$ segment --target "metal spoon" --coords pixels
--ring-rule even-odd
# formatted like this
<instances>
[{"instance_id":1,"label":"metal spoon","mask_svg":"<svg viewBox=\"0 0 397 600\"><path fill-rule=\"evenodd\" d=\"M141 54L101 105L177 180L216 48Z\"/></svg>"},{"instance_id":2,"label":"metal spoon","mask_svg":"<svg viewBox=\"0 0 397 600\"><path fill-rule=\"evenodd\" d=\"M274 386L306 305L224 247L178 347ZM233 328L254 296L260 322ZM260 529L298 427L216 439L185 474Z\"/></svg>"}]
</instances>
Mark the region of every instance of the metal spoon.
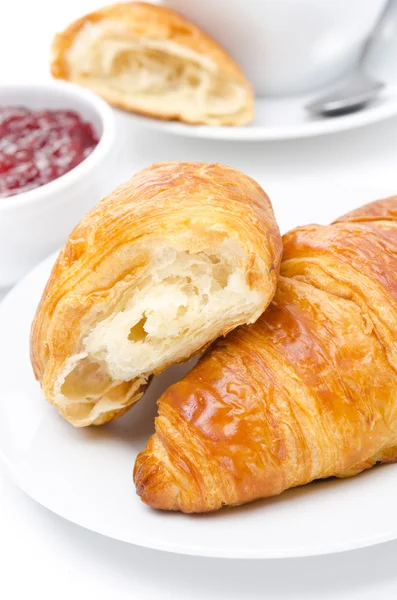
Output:
<instances>
[{"instance_id":1,"label":"metal spoon","mask_svg":"<svg viewBox=\"0 0 397 600\"><path fill-rule=\"evenodd\" d=\"M358 72L345 83L341 83L340 87L334 88L333 92L319 98L305 107L308 111L317 116L335 116L347 114L359 110L374 100L384 86L384 83L375 80L362 72Z\"/></svg>"},{"instance_id":2,"label":"metal spoon","mask_svg":"<svg viewBox=\"0 0 397 600\"><path fill-rule=\"evenodd\" d=\"M347 80L337 85L332 92L318 98L306 106L306 110L317 116L336 116L350 113L359 110L375 99L385 84L372 76L364 69L368 58L374 45L379 46L379 39L386 36L382 35L389 27L391 18L396 19L396 10L397 4L396 0L389 0L381 14L376 25L364 46L357 71ZM383 42L384 47L388 44Z\"/></svg>"}]
</instances>

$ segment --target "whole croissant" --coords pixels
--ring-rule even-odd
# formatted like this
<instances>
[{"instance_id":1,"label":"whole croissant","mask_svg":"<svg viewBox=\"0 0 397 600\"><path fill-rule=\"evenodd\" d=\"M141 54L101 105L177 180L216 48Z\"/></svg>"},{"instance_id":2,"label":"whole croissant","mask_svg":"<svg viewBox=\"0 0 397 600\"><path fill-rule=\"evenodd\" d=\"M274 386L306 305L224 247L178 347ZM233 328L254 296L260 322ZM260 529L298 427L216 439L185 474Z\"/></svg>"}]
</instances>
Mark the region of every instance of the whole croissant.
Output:
<instances>
[{"instance_id":1,"label":"whole croissant","mask_svg":"<svg viewBox=\"0 0 397 600\"><path fill-rule=\"evenodd\" d=\"M145 450L137 458L134 474L137 491L143 501L155 508L196 512L216 510L225 505L238 505L322 478L354 475L378 462L395 462L397 456L397 196L365 206L347 215L331 225L301 227L284 236L284 253L278 290L270 307L254 325L239 328L215 344L192 371L160 398L156 429Z\"/></svg>"}]
</instances>

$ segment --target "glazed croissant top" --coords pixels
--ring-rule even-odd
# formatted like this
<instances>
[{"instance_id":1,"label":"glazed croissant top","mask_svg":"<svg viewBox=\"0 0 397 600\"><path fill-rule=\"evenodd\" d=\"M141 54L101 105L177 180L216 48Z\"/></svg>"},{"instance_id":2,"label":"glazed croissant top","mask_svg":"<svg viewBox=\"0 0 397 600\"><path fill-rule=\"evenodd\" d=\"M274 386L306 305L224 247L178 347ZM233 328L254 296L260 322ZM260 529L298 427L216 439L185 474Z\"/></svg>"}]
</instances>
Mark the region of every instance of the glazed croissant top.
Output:
<instances>
[{"instance_id":1,"label":"glazed croissant top","mask_svg":"<svg viewBox=\"0 0 397 600\"><path fill-rule=\"evenodd\" d=\"M98 204L80 223L71 234L55 265L39 306L32 328L31 353L33 368L46 396L72 424L79 426L103 423L121 414L141 396L149 376L176 362L185 360L238 325L255 321L267 306L274 294L281 256L281 239L269 199L258 184L237 170L223 165L195 163L162 163L140 172Z\"/></svg>"},{"instance_id":2,"label":"glazed croissant top","mask_svg":"<svg viewBox=\"0 0 397 600\"><path fill-rule=\"evenodd\" d=\"M85 16L70 25L66 30L55 37L52 47L51 71L54 77L66 79L90 88L112 104L124 109L164 119L175 119L195 124L202 123L213 125L242 125L251 121L253 116L253 94L250 84L234 61L217 43L182 16L169 9L141 2L128 2L103 8Z\"/></svg>"},{"instance_id":3,"label":"glazed croissant top","mask_svg":"<svg viewBox=\"0 0 397 600\"><path fill-rule=\"evenodd\" d=\"M304 484L318 478L353 475L380 461L397 461L397 196L364 207L345 216L330 226L315 225L296 229L284 236L284 251L279 284L272 304L254 325L239 328L215 344L182 380L168 389L160 399L155 433L137 460L134 474L137 490L145 502L156 508L192 512L215 510L224 505L238 505L258 498L275 495L290 487Z\"/></svg>"}]
</instances>

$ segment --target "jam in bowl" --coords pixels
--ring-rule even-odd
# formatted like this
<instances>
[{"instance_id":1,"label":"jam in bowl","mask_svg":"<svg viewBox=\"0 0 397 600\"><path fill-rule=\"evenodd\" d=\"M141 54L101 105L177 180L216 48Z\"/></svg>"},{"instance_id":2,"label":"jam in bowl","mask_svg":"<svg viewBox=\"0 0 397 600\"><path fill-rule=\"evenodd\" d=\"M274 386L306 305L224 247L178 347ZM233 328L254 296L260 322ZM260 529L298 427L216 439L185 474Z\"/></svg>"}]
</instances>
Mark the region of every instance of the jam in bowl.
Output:
<instances>
[{"instance_id":1,"label":"jam in bowl","mask_svg":"<svg viewBox=\"0 0 397 600\"><path fill-rule=\"evenodd\" d=\"M63 245L69 234L84 215L104 196L119 183L119 161L129 149L130 137L125 135L118 136L115 112L105 101L88 90L68 82L47 80L42 82L0 84L0 291L10 287L40 261Z\"/></svg>"},{"instance_id":2,"label":"jam in bowl","mask_svg":"<svg viewBox=\"0 0 397 600\"><path fill-rule=\"evenodd\" d=\"M85 159L98 144L98 137L91 123L84 120L73 110L33 110L23 106L0 106L0 199L33 189L50 182L71 170Z\"/></svg>"}]
</instances>

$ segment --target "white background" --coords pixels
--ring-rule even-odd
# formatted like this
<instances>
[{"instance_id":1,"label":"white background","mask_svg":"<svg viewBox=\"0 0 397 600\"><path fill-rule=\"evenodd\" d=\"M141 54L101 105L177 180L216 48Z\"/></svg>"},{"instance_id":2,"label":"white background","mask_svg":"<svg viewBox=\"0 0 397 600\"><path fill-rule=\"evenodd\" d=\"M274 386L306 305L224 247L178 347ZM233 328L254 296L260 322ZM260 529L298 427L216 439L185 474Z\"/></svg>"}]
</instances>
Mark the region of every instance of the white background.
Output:
<instances>
[{"instance_id":1,"label":"white background","mask_svg":"<svg viewBox=\"0 0 397 600\"><path fill-rule=\"evenodd\" d=\"M180 598L239 599L267 598L276 599L388 599L397 597L397 542L348 553L314 558L268 561L239 561L204 559L173 555L129 546L86 531L55 516L29 499L8 480L0 468L0 597L8 600L41 596L42 600L57 598L113 598L176 599ZM155 161L176 159L218 161L237 166L259 180L267 188L282 180L295 181L298 189L313 182L318 191L323 186L329 189L344 180L364 182L381 194L397 191L397 119L350 133L288 143L248 144L219 143L173 138L140 129L127 130L131 165L124 177ZM34 80L47 77L48 47L53 32L81 13L96 6L93 0L67 0L59 2L0 0L0 82ZM313 206L322 201L320 196L313 194Z\"/></svg>"}]
</instances>

